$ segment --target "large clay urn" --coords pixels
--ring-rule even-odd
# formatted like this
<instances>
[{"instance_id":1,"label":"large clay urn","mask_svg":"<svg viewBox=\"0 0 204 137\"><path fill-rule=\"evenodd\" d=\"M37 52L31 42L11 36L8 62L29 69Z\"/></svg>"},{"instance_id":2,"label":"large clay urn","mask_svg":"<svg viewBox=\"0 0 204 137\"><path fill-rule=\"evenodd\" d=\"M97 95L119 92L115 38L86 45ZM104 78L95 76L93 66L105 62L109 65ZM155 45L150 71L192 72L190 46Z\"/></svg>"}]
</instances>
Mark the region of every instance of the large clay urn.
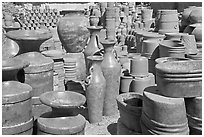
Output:
<instances>
[{"instance_id":1,"label":"large clay urn","mask_svg":"<svg viewBox=\"0 0 204 137\"><path fill-rule=\"evenodd\" d=\"M88 108L89 122L92 123L100 122L102 119L103 113L103 109L104 95L106 87L106 81L103 75L103 73L101 67L101 62L103 61L103 57L101 56L89 56L88 58L92 63L92 64L89 70L90 71L90 75L87 77L86 82L87 82L86 86L87 88L86 92L87 104Z\"/></svg>"},{"instance_id":2,"label":"large clay urn","mask_svg":"<svg viewBox=\"0 0 204 137\"><path fill-rule=\"evenodd\" d=\"M57 25L57 30L59 37L60 41L62 42L62 46L64 47L67 52L81 52L85 46L87 39L89 36L88 30L87 27L89 23L88 18L85 17L83 13L83 10L70 10L64 17L60 18L60 19Z\"/></svg>"},{"instance_id":3,"label":"large clay urn","mask_svg":"<svg viewBox=\"0 0 204 137\"><path fill-rule=\"evenodd\" d=\"M104 107L103 111L104 115L108 116L116 114L118 109L117 108L116 96L117 97L119 93L120 78L121 70L121 66L119 62L117 60L113 52L114 52L114 47L115 41L107 40L107 39L101 42L103 45L105 49L104 58L101 65L104 76L106 80L106 89L105 94Z\"/></svg>"}]
</instances>

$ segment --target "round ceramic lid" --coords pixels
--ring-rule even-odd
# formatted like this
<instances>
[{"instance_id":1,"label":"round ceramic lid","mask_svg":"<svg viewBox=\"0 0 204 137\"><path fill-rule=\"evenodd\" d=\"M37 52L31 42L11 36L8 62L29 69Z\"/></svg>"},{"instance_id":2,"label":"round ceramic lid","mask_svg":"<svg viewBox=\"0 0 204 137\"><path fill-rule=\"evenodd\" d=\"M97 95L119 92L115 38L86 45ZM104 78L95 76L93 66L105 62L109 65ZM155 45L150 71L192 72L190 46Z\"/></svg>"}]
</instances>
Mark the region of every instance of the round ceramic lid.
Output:
<instances>
[{"instance_id":1,"label":"round ceramic lid","mask_svg":"<svg viewBox=\"0 0 204 137\"><path fill-rule=\"evenodd\" d=\"M27 84L18 82L16 81L6 81L2 83L2 104L14 103L23 101L28 99L32 97L31 96L32 87Z\"/></svg>"},{"instance_id":2,"label":"round ceramic lid","mask_svg":"<svg viewBox=\"0 0 204 137\"><path fill-rule=\"evenodd\" d=\"M38 126L39 130L43 131L44 132L57 135L61 134L62 135L70 135L75 134L84 130L86 124L86 120L83 116L79 114L80 115L75 116L63 117L39 117L37 121Z\"/></svg>"}]
</instances>

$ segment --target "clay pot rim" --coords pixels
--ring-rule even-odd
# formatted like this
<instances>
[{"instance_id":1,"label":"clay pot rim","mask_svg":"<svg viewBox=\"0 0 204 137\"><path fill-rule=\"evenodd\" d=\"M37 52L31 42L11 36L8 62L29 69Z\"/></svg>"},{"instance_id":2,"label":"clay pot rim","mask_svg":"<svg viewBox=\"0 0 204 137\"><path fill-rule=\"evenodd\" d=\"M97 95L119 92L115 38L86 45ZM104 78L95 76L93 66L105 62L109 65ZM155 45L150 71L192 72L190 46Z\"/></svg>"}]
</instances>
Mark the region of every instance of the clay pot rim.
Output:
<instances>
[{"instance_id":1,"label":"clay pot rim","mask_svg":"<svg viewBox=\"0 0 204 137\"><path fill-rule=\"evenodd\" d=\"M11 58L4 60L2 60L2 71L17 70L18 70L28 67L30 64L30 62L24 60L18 59L14 57L15 58Z\"/></svg>"},{"instance_id":2,"label":"clay pot rim","mask_svg":"<svg viewBox=\"0 0 204 137\"><path fill-rule=\"evenodd\" d=\"M197 28L195 27L202 28L202 23L194 23L189 25L191 27Z\"/></svg>"},{"instance_id":3,"label":"clay pot rim","mask_svg":"<svg viewBox=\"0 0 204 137\"><path fill-rule=\"evenodd\" d=\"M17 102L26 100L30 98L31 98L31 94L32 88L30 85L23 83L17 82L19 81L4 81L2 84L2 104L16 103Z\"/></svg>"},{"instance_id":4,"label":"clay pot rim","mask_svg":"<svg viewBox=\"0 0 204 137\"><path fill-rule=\"evenodd\" d=\"M202 60L188 60L186 61L179 61L167 62L158 64L155 66L156 70L163 73L178 74L178 73L183 74L187 74L185 73L189 74L202 73ZM194 65L192 66L196 68L190 68L189 65ZM198 65L200 66L197 66Z\"/></svg>"},{"instance_id":5,"label":"clay pot rim","mask_svg":"<svg viewBox=\"0 0 204 137\"><path fill-rule=\"evenodd\" d=\"M91 30L100 30L104 28L101 26L89 26L86 28L90 31Z\"/></svg>"},{"instance_id":6,"label":"clay pot rim","mask_svg":"<svg viewBox=\"0 0 204 137\"><path fill-rule=\"evenodd\" d=\"M71 134L69 135L77 133L81 131L85 128L86 122L85 118L81 115L80 114L76 116L64 117L48 118L39 117L37 125L38 123L39 130L49 133L57 135L62 134L60 135ZM70 119L72 119L72 122L70 122ZM68 123L70 123L69 125L68 127ZM49 123L49 128L48 126ZM60 126L62 127L59 127Z\"/></svg>"},{"instance_id":7,"label":"clay pot rim","mask_svg":"<svg viewBox=\"0 0 204 137\"><path fill-rule=\"evenodd\" d=\"M104 59L103 56L100 56L95 55L91 56L88 56L87 59L94 61L102 61Z\"/></svg>"},{"instance_id":8,"label":"clay pot rim","mask_svg":"<svg viewBox=\"0 0 204 137\"><path fill-rule=\"evenodd\" d=\"M177 36L189 35L188 33L174 32L169 32L165 33L166 38L168 36L179 37Z\"/></svg>"},{"instance_id":9,"label":"clay pot rim","mask_svg":"<svg viewBox=\"0 0 204 137\"><path fill-rule=\"evenodd\" d=\"M8 38L19 41L22 40L47 40L51 38L52 37L52 33L50 31L43 29L39 29L41 30L18 30L10 31L5 34Z\"/></svg>"},{"instance_id":10,"label":"clay pot rim","mask_svg":"<svg viewBox=\"0 0 204 137\"><path fill-rule=\"evenodd\" d=\"M192 59L198 58L202 60L202 53L198 52L197 54L188 54L187 55L186 54L187 58Z\"/></svg>"},{"instance_id":11,"label":"clay pot rim","mask_svg":"<svg viewBox=\"0 0 204 137\"><path fill-rule=\"evenodd\" d=\"M108 47L113 46L116 42L116 40L113 40L105 39L101 41L101 44L106 47L107 46Z\"/></svg>"},{"instance_id":12,"label":"clay pot rim","mask_svg":"<svg viewBox=\"0 0 204 137\"><path fill-rule=\"evenodd\" d=\"M58 90L56 91L48 91L40 95L40 101L44 104L53 108L63 108L61 109L70 108L75 108L83 105L86 101L86 99L84 95L77 93L73 91L66 91ZM64 102L65 101L69 99L71 99L72 102ZM74 97L78 97L77 98L73 100L70 96ZM56 101L57 99L61 99L57 102ZM59 102L62 101L63 101L63 102ZM67 97L69 98L66 98ZM78 99L80 100L77 100Z\"/></svg>"},{"instance_id":13,"label":"clay pot rim","mask_svg":"<svg viewBox=\"0 0 204 137\"><path fill-rule=\"evenodd\" d=\"M162 58L157 58L155 61L157 64L166 62L175 61L182 61L191 60L187 58L182 58L168 57L160 57Z\"/></svg>"}]
</instances>

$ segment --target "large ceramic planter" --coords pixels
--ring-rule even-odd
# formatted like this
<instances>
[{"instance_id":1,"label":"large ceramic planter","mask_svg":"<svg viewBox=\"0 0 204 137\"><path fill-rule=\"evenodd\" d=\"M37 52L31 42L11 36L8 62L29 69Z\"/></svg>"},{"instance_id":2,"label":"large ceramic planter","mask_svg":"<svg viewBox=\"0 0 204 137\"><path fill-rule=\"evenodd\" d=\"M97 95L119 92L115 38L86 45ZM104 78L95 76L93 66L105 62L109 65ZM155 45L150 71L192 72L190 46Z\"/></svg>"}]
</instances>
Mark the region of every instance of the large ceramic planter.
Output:
<instances>
[{"instance_id":1,"label":"large ceramic planter","mask_svg":"<svg viewBox=\"0 0 204 137\"><path fill-rule=\"evenodd\" d=\"M88 37L89 37L89 33L88 32L87 27L89 23L88 18L85 17L83 13L83 11L79 11L76 10L72 11L68 11L70 12L63 17L61 18L60 19L57 25L57 30L61 43L62 41L62 46L64 47L67 52L82 52L84 48Z\"/></svg>"},{"instance_id":2,"label":"large ceramic planter","mask_svg":"<svg viewBox=\"0 0 204 137\"><path fill-rule=\"evenodd\" d=\"M18 55L29 52L34 52L34 51L38 52L40 51L40 47L43 42L51 38L52 36L51 32L47 30L43 29L38 29L40 30L20 30L10 31L7 33L6 34L7 37L15 41L19 46L19 50Z\"/></svg>"},{"instance_id":3,"label":"large ceramic planter","mask_svg":"<svg viewBox=\"0 0 204 137\"><path fill-rule=\"evenodd\" d=\"M118 109L117 108L116 96L117 97L119 93L120 80L121 68L120 64L116 58L113 52L114 52L114 47L115 41L114 41L105 40L101 42L104 47L105 51L104 56L104 60L103 60L101 65L104 76L106 80L106 89L104 103L104 112L103 110L104 115L112 115L116 114Z\"/></svg>"},{"instance_id":4,"label":"large ceramic planter","mask_svg":"<svg viewBox=\"0 0 204 137\"><path fill-rule=\"evenodd\" d=\"M117 98L117 102L120 113L120 117L121 121L127 128L136 132L141 133L140 120L140 119L142 112L142 94L136 93L123 93L125 94L120 94Z\"/></svg>"},{"instance_id":5,"label":"large ceramic planter","mask_svg":"<svg viewBox=\"0 0 204 137\"><path fill-rule=\"evenodd\" d=\"M199 60L191 60L187 61L177 61L169 62L158 64L156 66L156 82L160 91L160 94L165 96L172 97L197 97L202 95L202 62Z\"/></svg>"},{"instance_id":6,"label":"large ceramic planter","mask_svg":"<svg viewBox=\"0 0 204 137\"><path fill-rule=\"evenodd\" d=\"M90 75L87 77L86 82L87 82L86 87L87 87L86 92L87 104L88 108L89 122L92 123L96 123L101 121L102 120L103 112L104 97L106 86L106 81L103 75L101 68L101 62L103 61L103 57L101 56L90 56L86 59L89 59L92 63L92 64L89 70L90 71Z\"/></svg>"},{"instance_id":7,"label":"large ceramic planter","mask_svg":"<svg viewBox=\"0 0 204 137\"><path fill-rule=\"evenodd\" d=\"M150 87L146 88L143 94L143 106L141 120L142 133L147 134L169 135L174 134L186 135L189 134L188 121L186 116L186 112L184 100L183 98L171 98L163 96L158 94L159 91L158 91L157 87L153 86L154 87Z\"/></svg>"},{"instance_id":8,"label":"large ceramic planter","mask_svg":"<svg viewBox=\"0 0 204 137\"><path fill-rule=\"evenodd\" d=\"M188 58L194 60L202 60L202 54L203 53L199 52L196 54L189 54L185 56Z\"/></svg>"},{"instance_id":9,"label":"large ceramic planter","mask_svg":"<svg viewBox=\"0 0 204 137\"><path fill-rule=\"evenodd\" d=\"M13 80L18 81L20 80L21 81L20 77L19 79L18 76L18 72L24 68L28 67L31 64L27 61L26 61L14 58L9 59L3 60L2 61L2 81L8 81ZM20 75L25 75L22 73L20 73Z\"/></svg>"},{"instance_id":10,"label":"large ceramic planter","mask_svg":"<svg viewBox=\"0 0 204 137\"><path fill-rule=\"evenodd\" d=\"M28 130L32 130L33 124L32 110L32 106L31 95L32 87L27 84L22 83L15 81L8 81L2 83L2 131L3 135L10 135L23 134L23 132L25 132L24 134L30 135L33 133L28 131ZM26 132L27 130L27 134Z\"/></svg>"}]
</instances>

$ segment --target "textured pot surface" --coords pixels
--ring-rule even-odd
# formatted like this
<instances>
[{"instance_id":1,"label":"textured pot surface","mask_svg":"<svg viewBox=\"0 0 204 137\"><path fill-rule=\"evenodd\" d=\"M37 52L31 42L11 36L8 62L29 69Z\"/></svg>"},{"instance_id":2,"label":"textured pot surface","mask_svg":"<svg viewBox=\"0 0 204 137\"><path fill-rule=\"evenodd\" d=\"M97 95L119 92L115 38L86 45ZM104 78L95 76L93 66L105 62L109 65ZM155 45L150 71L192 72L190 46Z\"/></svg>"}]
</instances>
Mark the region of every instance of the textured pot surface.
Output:
<instances>
[{"instance_id":1,"label":"textured pot surface","mask_svg":"<svg viewBox=\"0 0 204 137\"><path fill-rule=\"evenodd\" d=\"M70 11L68 14L61 18L57 25L57 30L60 40L61 41L63 46L67 52L82 52L85 46L87 39L89 36L89 34L87 28L89 21L88 23L88 18L85 17L82 12L84 11Z\"/></svg>"},{"instance_id":2,"label":"textured pot surface","mask_svg":"<svg viewBox=\"0 0 204 137\"><path fill-rule=\"evenodd\" d=\"M3 40L2 43L2 59L12 58L17 55L19 51L19 47L18 44L14 41L10 39L6 38L5 43Z\"/></svg>"}]
</instances>

